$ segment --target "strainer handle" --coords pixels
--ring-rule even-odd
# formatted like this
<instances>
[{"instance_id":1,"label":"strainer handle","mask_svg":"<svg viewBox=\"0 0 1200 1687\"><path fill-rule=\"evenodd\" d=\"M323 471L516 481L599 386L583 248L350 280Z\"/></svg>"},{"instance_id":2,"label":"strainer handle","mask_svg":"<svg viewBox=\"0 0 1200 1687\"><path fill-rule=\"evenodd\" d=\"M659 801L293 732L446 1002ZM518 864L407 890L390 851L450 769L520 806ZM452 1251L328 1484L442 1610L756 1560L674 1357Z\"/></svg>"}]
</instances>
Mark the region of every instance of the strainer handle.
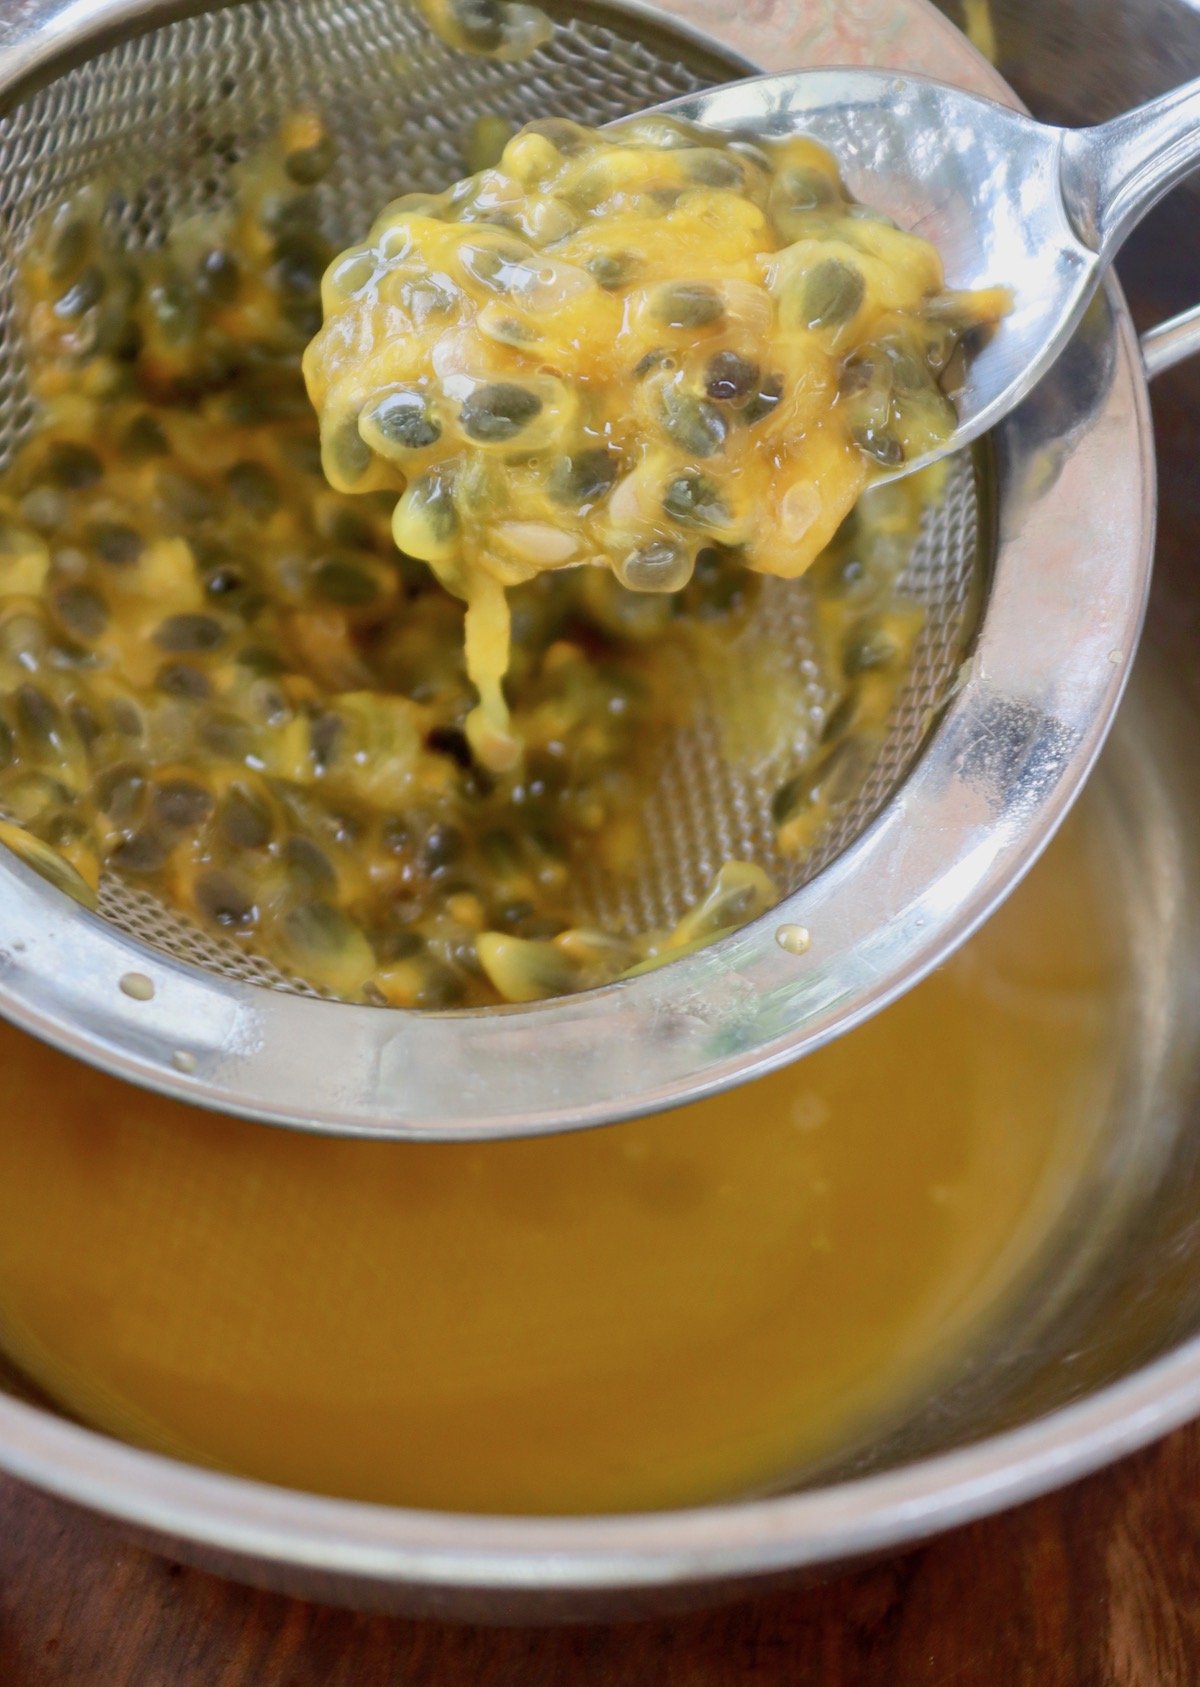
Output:
<instances>
[{"instance_id":1,"label":"strainer handle","mask_svg":"<svg viewBox=\"0 0 1200 1687\"><path fill-rule=\"evenodd\" d=\"M1200 351L1200 304L1175 316L1145 333L1141 341L1142 353L1147 377L1153 378Z\"/></svg>"}]
</instances>

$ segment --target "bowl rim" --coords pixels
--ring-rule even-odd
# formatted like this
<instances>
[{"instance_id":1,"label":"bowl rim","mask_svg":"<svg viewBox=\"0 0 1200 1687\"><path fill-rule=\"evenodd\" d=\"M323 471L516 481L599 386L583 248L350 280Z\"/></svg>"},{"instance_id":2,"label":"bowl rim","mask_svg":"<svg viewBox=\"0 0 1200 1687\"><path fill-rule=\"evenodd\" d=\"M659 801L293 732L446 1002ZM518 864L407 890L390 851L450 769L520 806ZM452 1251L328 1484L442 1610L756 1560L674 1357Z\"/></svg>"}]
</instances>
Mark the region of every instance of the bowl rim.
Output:
<instances>
[{"instance_id":1,"label":"bowl rim","mask_svg":"<svg viewBox=\"0 0 1200 1687\"><path fill-rule=\"evenodd\" d=\"M794 1493L668 1511L573 1517L509 1517L415 1510L315 1495L212 1470L131 1445L15 1398L0 1395L0 1468L42 1490L93 1509L165 1541L188 1541L238 1561L320 1571L337 1580L446 1589L605 1590L695 1585L828 1564L892 1549L1037 1495L1136 1449L1200 1412L1200 1336L1072 1404L992 1437L893 1469ZM1142 453L1143 494L1152 500L1154 482L1147 399L1131 322L1114 282L1109 288L1120 364ZM899 9L919 10L972 66L984 89L1012 98L999 78L926 0L894 0ZM109 23L148 14L155 0L93 0ZM1143 550L1153 546L1153 510L1143 504ZM178 12L204 9L202 0L179 0ZM26 67L30 79L45 73L49 59ZM989 912L977 905L962 936ZM655 9L624 0L627 11L648 14ZM715 4L705 22L719 39Z\"/></svg>"}]
</instances>

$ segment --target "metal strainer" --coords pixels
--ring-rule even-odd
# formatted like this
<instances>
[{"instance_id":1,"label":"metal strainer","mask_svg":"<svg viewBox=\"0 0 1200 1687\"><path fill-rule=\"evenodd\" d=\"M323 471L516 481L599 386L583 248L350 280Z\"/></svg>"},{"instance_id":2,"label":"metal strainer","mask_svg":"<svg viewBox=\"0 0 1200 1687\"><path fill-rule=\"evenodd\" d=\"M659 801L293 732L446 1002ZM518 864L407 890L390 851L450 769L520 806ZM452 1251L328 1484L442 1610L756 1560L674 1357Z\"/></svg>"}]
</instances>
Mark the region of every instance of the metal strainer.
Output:
<instances>
[{"instance_id":1,"label":"metal strainer","mask_svg":"<svg viewBox=\"0 0 1200 1687\"><path fill-rule=\"evenodd\" d=\"M924 628L884 744L858 790L799 867L775 856L769 806L779 769L737 764L724 753L714 719L696 718L664 746L647 822L648 854L636 879L595 887L596 916L633 929L672 923L730 857L759 860L790 893L772 915L712 948L620 985L536 1006L423 1015L322 1000L240 949L198 930L148 894L108 878L97 917L73 905L6 854L0 864L0 1007L29 1028L122 1075L230 1110L316 1128L401 1136L517 1134L599 1122L693 1097L801 1053L879 1007L962 939L1035 857L1081 781L1103 736L1133 651L1148 574L1153 481L1142 411L1111 420L1117 466L1070 490L1072 421L1103 409L1104 391L1076 392L1069 353L1035 401L997 436L995 473L966 456L953 462L941 505L930 513L901 585L925 610ZM0 462L32 425L14 297L17 260L43 209L92 176L121 183L113 213L128 244L154 244L177 218L224 202L232 168L298 107L319 108L338 144L340 163L324 190L329 235L347 244L398 191L439 187L462 172L461 137L472 116L561 113L594 124L787 58L781 41L755 66L690 27L643 6L572 7L548 45L526 64L500 65L444 50L398 0L248 0L191 16L148 0L24 0L0 26ZM806 583L769 582L757 615L804 689L815 732L823 706ZM786 953L775 938L784 923L810 934L805 954ZM969 667L962 660L981 604L983 626ZM1085 334L1120 310L1110 294ZM673 11L702 15L707 0L687 0ZM1081 496L1093 501L1086 517L1063 507Z\"/></svg>"}]
</instances>

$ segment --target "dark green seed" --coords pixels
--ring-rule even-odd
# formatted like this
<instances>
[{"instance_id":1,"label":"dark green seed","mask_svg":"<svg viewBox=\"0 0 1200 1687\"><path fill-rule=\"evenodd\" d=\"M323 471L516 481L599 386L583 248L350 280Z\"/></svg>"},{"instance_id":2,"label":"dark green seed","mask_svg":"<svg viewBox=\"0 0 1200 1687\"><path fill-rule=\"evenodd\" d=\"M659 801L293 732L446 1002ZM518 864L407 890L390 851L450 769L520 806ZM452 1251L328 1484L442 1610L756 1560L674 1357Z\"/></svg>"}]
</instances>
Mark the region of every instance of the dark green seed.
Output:
<instances>
[{"instance_id":1,"label":"dark green seed","mask_svg":"<svg viewBox=\"0 0 1200 1687\"><path fill-rule=\"evenodd\" d=\"M215 569L204 576L203 584L206 596L218 600L231 600L246 590L247 582L244 575L234 567L223 566Z\"/></svg>"},{"instance_id":2,"label":"dark green seed","mask_svg":"<svg viewBox=\"0 0 1200 1687\"><path fill-rule=\"evenodd\" d=\"M725 188L741 187L744 179L744 168L736 158L715 148L698 148L686 153L682 160L684 171L691 180L703 185Z\"/></svg>"},{"instance_id":3,"label":"dark green seed","mask_svg":"<svg viewBox=\"0 0 1200 1687\"><path fill-rule=\"evenodd\" d=\"M81 699L73 699L68 706L68 715L76 734L85 750L89 752L101 734L102 726L93 709ZM0 755L0 765L4 764Z\"/></svg>"},{"instance_id":4,"label":"dark green seed","mask_svg":"<svg viewBox=\"0 0 1200 1687\"><path fill-rule=\"evenodd\" d=\"M45 477L52 484L70 491L86 490L96 485L102 479L103 469L99 455L89 447L69 441L56 441L47 452L44 470Z\"/></svg>"},{"instance_id":5,"label":"dark green seed","mask_svg":"<svg viewBox=\"0 0 1200 1687\"><path fill-rule=\"evenodd\" d=\"M313 572L313 588L324 599L341 607L352 608L363 607L375 601L379 594L379 583L370 570L345 559L331 558L320 563Z\"/></svg>"},{"instance_id":6,"label":"dark green seed","mask_svg":"<svg viewBox=\"0 0 1200 1687\"><path fill-rule=\"evenodd\" d=\"M329 172L335 159L335 149L332 140L325 135L309 146L295 149L287 154L284 161L284 168L291 180L302 186L311 186L322 180Z\"/></svg>"},{"instance_id":7,"label":"dark green seed","mask_svg":"<svg viewBox=\"0 0 1200 1687\"><path fill-rule=\"evenodd\" d=\"M310 744L313 761L319 772L326 772L336 759L344 732L344 724L338 715L326 710L313 718L310 727Z\"/></svg>"},{"instance_id":8,"label":"dark green seed","mask_svg":"<svg viewBox=\"0 0 1200 1687\"><path fill-rule=\"evenodd\" d=\"M447 825L434 825L427 834L422 845L420 854L421 864L425 871L431 873L450 864L461 855L464 845L463 835L457 828Z\"/></svg>"},{"instance_id":9,"label":"dark green seed","mask_svg":"<svg viewBox=\"0 0 1200 1687\"><path fill-rule=\"evenodd\" d=\"M869 625L851 630L844 641L842 653L842 668L847 677L853 678L863 673L888 667L896 658L897 650L893 640L878 627Z\"/></svg>"},{"instance_id":10,"label":"dark green seed","mask_svg":"<svg viewBox=\"0 0 1200 1687\"><path fill-rule=\"evenodd\" d=\"M889 430L870 427L862 427L851 430L854 441L866 454L885 467L898 467L905 461L905 453L900 440Z\"/></svg>"},{"instance_id":11,"label":"dark green seed","mask_svg":"<svg viewBox=\"0 0 1200 1687\"><path fill-rule=\"evenodd\" d=\"M164 339L171 343L178 344L198 337L200 323L198 298L193 288L181 279L171 278L159 283L150 289L149 302L156 324Z\"/></svg>"},{"instance_id":12,"label":"dark green seed","mask_svg":"<svg viewBox=\"0 0 1200 1687\"><path fill-rule=\"evenodd\" d=\"M421 450L432 445L441 437L441 427L433 416L423 395L413 390L398 390L385 395L368 407L363 415L387 443L401 451Z\"/></svg>"},{"instance_id":13,"label":"dark green seed","mask_svg":"<svg viewBox=\"0 0 1200 1687\"><path fill-rule=\"evenodd\" d=\"M143 828L122 841L113 852L111 858L112 864L120 871L140 874L157 872L165 863L168 851L162 839L151 829Z\"/></svg>"},{"instance_id":14,"label":"dark green seed","mask_svg":"<svg viewBox=\"0 0 1200 1687\"><path fill-rule=\"evenodd\" d=\"M170 448L168 439L159 422L147 413L137 417L130 423L121 439L120 448L124 454L137 461L167 454Z\"/></svg>"},{"instance_id":15,"label":"dark green seed","mask_svg":"<svg viewBox=\"0 0 1200 1687\"><path fill-rule=\"evenodd\" d=\"M559 460L551 472L549 484L552 496L575 507L590 505L611 488L617 476L618 464L616 457L602 447L583 451Z\"/></svg>"},{"instance_id":16,"label":"dark green seed","mask_svg":"<svg viewBox=\"0 0 1200 1687\"><path fill-rule=\"evenodd\" d=\"M165 781L154 789L152 802L155 815L164 825L179 829L195 829L208 820L215 807L215 799L205 787L190 780L180 778Z\"/></svg>"},{"instance_id":17,"label":"dark green seed","mask_svg":"<svg viewBox=\"0 0 1200 1687\"><path fill-rule=\"evenodd\" d=\"M124 736L132 738L142 738L144 725L141 713L133 702L125 698L118 698L111 704L111 714L114 727Z\"/></svg>"},{"instance_id":18,"label":"dark green seed","mask_svg":"<svg viewBox=\"0 0 1200 1687\"><path fill-rule=\"evenodd\" d=\"M310 234L297 231L288 233L277 242L274 255L274 279L281 291L292 296L310 296L318 291L328 258L328 252L322 241Z\"/></svg>"},{"instance_id":19,"label":"dark green seed","mask_svg":"<svg viewBox=\"0 0 1200 1687\"><path fill-rule=\"evenodd\" d=\"M782 825L811 804L810 777L806 771L790 778L778 787L773 796L771 806L771 814L776 825Z\"/></svg>"},{"instance_id":20,"label":"dark green seed","mask_svg":"<svg viewBox=\"0 0 1200 1687\"><path fill-rule=\"evenodd\" d=\"M80 317L96 307L103 299L107 289L107 278L100 266L93 264L84 270L75 282L56 301L54 309L58 316L71 319Z\"/></svg>"},{"instance_id":21,"label":"dark green seed","mask_svg":"<svg viewBox=\"0 0 1200 1687\"><path fill-rule=\"evenodd\" d=\"M327 892L336 888L337 874L326 853L310 839L302 836L289 837L284 847L284 857L288 870L301 894L309 895Z\"/></svg>"},{"instance_id":22,"label":"dark green seed","mask_svg":"<svg viewBox=\"0 0 1200 1687\"><path fill-rule=\"evenodd\" d=\"M452 0L451 8L455 24L472 47L486 54L501 46L504 39L504 16L500 0Z\"/></svg>"},{"instance_id":23,"label":"dark green seed","mask_svg":"<svg viewBox=\"0 0 1200 1687\"><path fill-rule=\"evenodd\" d=\"M482 443L500 443L515 438L542 411L542 402L538 395L527 388L508 382L495 382L477 387L464 403L460 412L460 422L467 436Z\"/></svg>"},{"instance_id":24,"label":"dark green seed","mask_svg":"<svg viewBox=\"0 0 1200 1687\"><path fill-rule=\"evenodd\" d=\"M232 762L243 762L254 746L250 729L245 721L234 715L226 713L212 713L201 719L199 733L202 744L215 755Z\"/></svg>"},{"instance_id":25,"label":"dark green seed","mask_svg":"<svg viewBox=\"0 0 1200 1687\"><path fill-rule=\"evenodd\" d=\"M244 460L233 465L226 473L226 483L231 493L242 506L259 519L267 519L278 510L281 499L278 483L270 471L261 464L251 460Z\"/></svg>"},{"instance_id":26,"label":"dark green seed","mask_svg":"<svg viewBox=\"0 0 1200 1687\"><path fill-rule=\"evenodd\" d=\"M628 284L634 272L636 262L630 254L598 253L588 260L584 267L597 283L606 290L614 290Z\"/></svg>"},{"instance_id":27,"label":"dark green seed","mask_svg":"<svg viewBox=\"0 0 1200 1687\"><path fill-rule=\"evenodd\" d=\"M236 297L240 283L240 270L237 261L224 249L216 247L206 252L200 260L198 282L200 289L210 298L220 304L229 303Z\"/></svg>"},{"instance_id":28,"label":"dark green seed","mask_svg":"<svg viewBox=\"0 0 1200 1687\"><path fill-rule=\"evenodd\" d=\"M203 874L196 882L195 893L196 902L202 913L213 922L228 929L246 928L257 920L257 911L252 893L231 874L217 869Z\"/></svg>"},{"instance_id":29,"label":"dark green seed","mask_svg":"<svg viewBox=\"0 0 1200 1687\"><path fill-rule=\"evenodd\" d=\"M385 964L399 960L410 959L423 952L426 947L426 941L419 932L408 930L398 931L379 934L374 940L375 951L380 961Z\"/></svg>"},{"instance_id":30,"label":"dark green seed","mask_svg":"<svg viewBox=\"0 0 1200 1687\"><path fill-rule=\"evenodd\" d=\"M372 460L372 451L359 433L357 416L344 419L325 442L324 449L328 452L332 478L352 485L362 478Z\"/></svg>"},{"instance_id":31,"label":"dark green seed","mask_svg":"<svg viewBox=\"0 0 1200 1687\"><path fill-rule=\"evenodd\" d=\"M156 492L163 514L169 522L185 526L211 519L221 513L219 503L212 491L194 478L173 468L158 470L156 477Z\"/></svg>"},{"instance_id":32,"label":"dark green seed","mask_svg":"<svg viewBox=\"0 0 1200 1687\"><path fill-rule=\"evenodd\" d=\"M653 314L656 320L666 326L678 329L709 326L724 318L724 305L720 294L708 284L697 282L693 283L679 283L663 287L654 299Z\"/></svg>"},{"instance_id":33,"label":"dark green seed","mask_svg":"<svg viewBox=\"0 0 1200 1687\"><path fill-rule=\"evenodd\" d=\"M426 962L422 982L415 996L416 1005L424 1009L439 1009L451 1007L462 1001L465 991L464 983L450 967L431 958Z\"/></svg>"},{"instance_id":34,"label":"dark green seed","mask_svg":"<svg viewBox=\"0 0 1200 1687\"><path fill-rule=\"evenodd\" d=\"M61 589L54 595L54 605L59 618L70 633L83 640L92 640L100 636L107 626L109 617L107 605L99 594L85 586L70 586Z\"/></svg>"},{"instance_id":35,"label":"dark green seed","mask_svg":"<svg viewBox=\"0 0 1200 1687\"><path fill-rule=\"evenodd\" d=\"M772 413L780 401L783 390L783 381L781 376L776 375L768 378L741 412L741 418L750 427L764 419Z\"/></svg>"},{"instance_id":36,"label":"dark green seed","mask_svg":"<svg viewBox=\"0 0 1200 1687\"><path fill-rule=\"evenodd\" d=\"M51 249L48 268L52 279L61 282L77 271L86 257L90 241L90 230L88 224L80 218L72 218L57 231Z\"/></svg>"},{"instance_id":37,"label":"dark green seed","mask_svg":"<svg viewBox=\"0 0 1200 1687\"><path fill-rule=\"evenodd\" d=\"M45 747L58 747L63 722L61 713L56 702L35 686L27 682L17 688L14 699L17 726L34 742Z\"/></svg>"},{"instance_id":38,"label":"dark green seed","mask_svg":"<svg viewBox=\"0 0 1200 1687\"><path fill-rule=\"evenodd\" d=\"M911 392L920 391L935 384L932 372L926 362L913 348L893 339L886 339L880 343L890 365L892 378L897 388Z\"/></svg>"},{"instance_id":39,"label":"dark green seed","mask_svg":"<svg viewBox=\"0 0 1200 1687\"><path fill-rule=\"evenodd\" d=\"M237 663L252 673L264 677L275 676L285 671L285 666L278 653L268 648L256 646L246 646L238 653L236 659Z\"/></svg>"},{"instance_id":40,"label":"dark green seed","mask_svg":"<svg viewBox=\"0 0 1200 1687\"><path fill-rule=\"evenodd\" d=\"M818 263L804 278L801 306L801 316L810 329L839 326L849 321L861 307L865 294L865 283L862 273L857 267L837 258L827 258Z\"/></svg>"},{"instance_id":41,"label":"dark green seed","mask_svg":"<svg viewBox=\"0 0 1200 1687\"><path fill-rule=\"evenodd\" d=\"M200 701L209 699L212 695L212 686L206 674L200 669L186 662L168 662L159 667L155 680L156 688L164 694L178 698Z\"/></svg>"},{"instance_id":42,"label":"dark green seed","mask_svg":"<svg viewBox=\"0 0 1200 1687\"><path fill-rule=\"evenodd\" d=\"M674 359L664 350L660 348L654 348L643 355L633 369L634 378L640 380L655 370L661 368L670 369L674 368Z\"/></svg>"},{"instance_id":43,"label":"dark green seed","mask_svg":"<svg viewBox=\"0 0 1200 1687\"><path fill-rule=\"evenodd\" d=\"M213 651L224 642L226 635L221 623L213 617L192 611L170 616L160 624L153 634L155 644L166 653L183 654Z\"/></svg>"},{"instance_id":44,"label":"dark green seed","mask_svg":"<svg viewBox=\"0 0 1200 1687\"><path fill-rule=\"evenodd\" d=\"M772 214L802 213L833 205L838 199L837 188L828 175L814 166L796 166L782 172L771 186L769 205Z\"/></svg>"},{"instance_id":45,"label":"dark green seed","mask_svg":"<svg viewBox=\"0 0 1200 1687\"><path fill-rule=\"evenodd\" d=\"M707 365L705 379L705 392L710 399L721 402L739 402L750 396L760 380L759 365L730 349L716 354Z\"/></svg>"},{"instance_id":46,"label":"dark green seed","mask_svg":"<svg viewBox=\"0 0 1200 1687\"><path fill-rule=\"evenodd\" d=\"M701 525L720 525L728 520L728 511L715 485L711 480L695 471L684 471L668 484L663 500L664 511L674 520Z\"/></svg>"},{"instance_id":47,"label":"dark green seed","mask_svg":"<svg viewBox=\"0 0 1200 1687\"><path fill-rule=\"evenodd\" d=\"M713 456L721 450L727 437L728 425L724 415L714 404L674 387L667 387L663 393L664 426L668 435L690 453L703 458Z\"/></svg>"},{"instance_id":48,"label":"dark green seed","mask_svg":"<svg viewBox=\"0 0 1200 1687\"><path fill-rule=\"evenodd\" d=\"M826 720L821 733L821 741L823 745L831 745L839 740L852 725L858 713L859 699L856 695L850 694L843 697L830 713Z\"/></svg>"},{"instance_id":49,"label":"dark green seed","mask_svg":"<svg viewBox=\"0 0 1200 1687\"><path fill-rule=\"evenodd\" d=\"M632 590L642 592L674 592L682 589L691 577L693 565L692 558L684 547L665 541L657 541L638 549L623 561L619 570L622 583Z\"/></svg>"},{"instance_id":50,"label":"dark green seed","mask_svg":"<svg viewBox=\"0 0 1200 1687\"><path fill-rule=\"evenodd\" d=\"M877 359L867 351L856 353L845 361L839 373L838 384L839 395L850 398L858 396L880 383L880 377L884 374L884 391L890 383L890 379L882 369Z\"/></svg>"},{"instance_id":51,"label":"dark green seed","mask_svg":"<svg viewBox=\"0 0 1200 1687\"><path fill-rule=\"evenodd\" d=\"M271 811L266 802L242 784L234 784L229 790L221 806L218 822L222 835L229 844L238 849L262 849L270 843L273 835L273 823Z\"/></svg>"},{"instance_id":52,"label":"dark green seed","mask_svg":"<svg viewBox=\"0 0 1200 1687\"><path fill-rule=\"evenodd\" d=\"M85 541L101 561L112 567L127 567L136 563L144 550L144 539L134 528L120 523L94 523L85 531Z\"/></svg>"}]
</instances>

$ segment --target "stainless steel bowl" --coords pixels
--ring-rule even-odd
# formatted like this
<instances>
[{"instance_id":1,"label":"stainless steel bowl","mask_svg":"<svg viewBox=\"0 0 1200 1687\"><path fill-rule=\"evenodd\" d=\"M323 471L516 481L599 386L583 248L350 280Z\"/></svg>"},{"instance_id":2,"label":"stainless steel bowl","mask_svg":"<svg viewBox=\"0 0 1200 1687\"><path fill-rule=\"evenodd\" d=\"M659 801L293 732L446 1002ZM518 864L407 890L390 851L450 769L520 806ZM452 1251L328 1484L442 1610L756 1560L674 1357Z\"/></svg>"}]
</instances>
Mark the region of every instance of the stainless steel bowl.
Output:
<instances>
[{"instance_id":1,"label":"stainless steel bowl","mask_svg":"<svg viewBox=\"0 0 1200 1687\"><path fill-rule=\"evenodd\" d=\"M1163 384L1162 537L1145 645L1111 744L1095 777L1104 784L1121 867L1113 903L1126 943L1132 981L1122 1104L1103 1122L1089 1182L1007 1320L930 1407L789 1493L658 1515L531 1520L421 1513L321 1498L215 1474L125 1446L66 1420L13 1376L0 1374L0 1466L111 1517L173 1554L251 1581L361 1606L495 1620L631 1614L732 1594L890 1549L1062 1483L1141 1444L1200 1411L1200 884L1200 737L1195 726L1200 680L1194 653L1200 613L1190 415L1200 403L1200 371L1180 369ZM1200 61L1200 16L1186 0L1079 0L993 0L1004 71L1039 116L1094 121L1163 90ZM1138 404L1140 384L1119 303L1110 303L1078 345L1065 379L1048 385L1021 415L1023 445L1067 443L1042 465L1074 497L1081 460L1106 470L1096 419L1112 404ZM693 0L689 10L717 35L773 34L795 61L901 60L917 0L757 0L750 19L732 20L721 0ZM1194 198L1186 190L1156 213L1123 266L1150 321L1192 302L1200 264L1200 234ZM953 77L963 47L939 28L928 69Z\"/></svg>"}]
</instances>

